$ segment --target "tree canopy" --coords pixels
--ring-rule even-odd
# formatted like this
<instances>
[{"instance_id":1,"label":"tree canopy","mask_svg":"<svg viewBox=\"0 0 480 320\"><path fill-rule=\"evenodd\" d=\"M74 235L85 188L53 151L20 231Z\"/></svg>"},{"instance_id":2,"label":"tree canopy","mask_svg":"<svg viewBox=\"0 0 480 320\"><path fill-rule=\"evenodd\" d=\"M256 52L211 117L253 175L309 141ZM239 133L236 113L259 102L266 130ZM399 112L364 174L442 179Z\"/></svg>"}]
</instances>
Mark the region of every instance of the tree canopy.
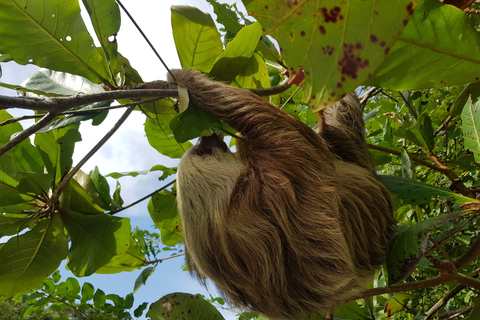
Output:
<instances>
[{"instance_id":1,"label":"tree canopy","mask_svg":"<svg viewBox=\"0 0 480 320\"><path fill-rule=\"evenodd\" d=\"M477 319L480 312L479 256L480 252L479 223L480 97L480 66L479 5L474 1L402 0L243 1L247 12L216 0L206 0L213 6L216 19L192 6L172 6L171 20L176 49L182 68L199 69L213 78L255 92L315 129L316 113L355 89L364 103L368 142L376 161L380 180L394 197L398 230L386 261L369 287L353 300L335 309L335 319L424 319L454 315L467 319ZM0 235L6 241L0 244L0 296L28 303L21 313L26 317L37 309L50 308L59 317L81 316L96 319L127 319L145 314L153 320L195 314L187 319L223 319L215 306L223 305L222 299L206 299L192 293L172 293L149 305L146 301L130 314L134 295L107 294L86 282L82 287L74 277L61 281L58 269L63 260L76 277L143 269L136 290L149 278L158 263L157 253L165 247L174 250L172 256L181 256L182 233L176 205L175 169L161 163L145 171L157 171L164 186L132 204L124 204L119 178L139 175L143 172L112 172L103 176L98 169L83 173L82 166L100 148L133 112L145 114L145 134L149 144L161 154L177 160L192 146L191 139L218 131L229 134L235 130L193 105L177 107L187 94L161 81L145 83L130 61L118 51L116 35L121 31L120 0L82 0L95 33L88 32L77 0L43 1L0 0L0 61L36 65L43 68L20 85L0 83L2 87L14 89L23 94L16 97L0 96ZM85 120L100 125L113 107L125 110L119 121L78 164L71 159L77 142L81 141L81 125ZM116 213L144 200L159 234L133 228L130 219L118 217ZM15 119L9 112L13 107L32 111L30 116ZM238 319L266 319L260 315L243 312ZM20 123L26 118L36 118L34 125L24 129ZM107 178L116 180L116 189L111 191ZM319 313L310 319L324 319Z\"/></svg>"}]
</instances>

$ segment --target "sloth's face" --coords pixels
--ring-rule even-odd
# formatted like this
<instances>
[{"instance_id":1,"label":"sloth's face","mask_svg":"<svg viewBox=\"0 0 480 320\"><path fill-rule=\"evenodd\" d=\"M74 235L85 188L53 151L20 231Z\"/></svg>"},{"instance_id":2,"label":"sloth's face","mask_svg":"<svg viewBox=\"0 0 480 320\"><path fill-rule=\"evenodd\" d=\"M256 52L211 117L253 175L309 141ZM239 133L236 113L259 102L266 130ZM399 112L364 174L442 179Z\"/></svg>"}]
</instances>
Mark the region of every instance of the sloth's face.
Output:
<instances>
[{"instance_id":1,"label":"sloth's face","mask_svg":"<svg viewBox=\"0 0 480 320\"><path fill-rule=\"evenodd\" d=\"M209 137L201 137L195 146L183 156L178 168L177 177L177 185L179 208L184 217L183 218L197 214L203 211L221 210L227 205L237 180L241 173L245 171L246 166L235 154L230 151L225 143L219 139L215 134Z\"/></svg>"}]
</instances>

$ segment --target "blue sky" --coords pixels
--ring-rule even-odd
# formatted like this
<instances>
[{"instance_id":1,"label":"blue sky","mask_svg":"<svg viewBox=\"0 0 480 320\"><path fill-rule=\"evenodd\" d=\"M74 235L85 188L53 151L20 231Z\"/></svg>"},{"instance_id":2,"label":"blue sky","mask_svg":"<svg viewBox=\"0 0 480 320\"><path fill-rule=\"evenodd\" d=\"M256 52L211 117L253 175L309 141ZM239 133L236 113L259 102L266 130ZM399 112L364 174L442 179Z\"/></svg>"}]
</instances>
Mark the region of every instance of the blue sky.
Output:
<instances>
[{"instance_id":1,"label":"blue sky","mask_svg":"<svg viewBox=\"0 0 480 320\"><path fill-rule=\"evenodd\" d=\"M149 170L153 165L177 166L177 161L159 155L148 143L143 130L144 116L135 111L114 136L81 169L87 173L97 165L103 175L114 172ZM206 1L132 0L121 0L139 24L170 68L179 68L180 64L178 60L172 36L170 21L170 6L179 4L196 6L201 10L213 14L212 8ZM178 292L209 294L206 290L190 277L188 272L182 271L185 258L179 257L159 264L154 274L148 281L135 295L135 307L143 302L153 303L167 293ZM127 18L122 11L122 26L117 37L119 50L123 55L127 57L145 81L160 80L165 79L166 71ZM80 283L89 282L107 294L114 293L123 296L133 291L135 280L142 270L137 270L131 272L112 275L94 275L79 279ZM121 114L121 110L111 111L102 126L92 127L88 121L81 124L82 141L75 146L74 163L81 159L113 125ZM154 172L147 175L134 178L124 177L119 180L122 186L122 196L126 205L161 187L163 182L158 181L158 173ZM0 81L11 84L19 84L39 69L33 66L20 66L11 62L2 65L3 76ZM149 231L156 232L147 210L147 200L132 208L124 211L121 215L130 218L132 227L138 226ZM61 271L63 280L72 275L62 264ZM0 95L16 95L14 91L0 88ZM222 312L227 319L235 319L231 312ZM108 178L113 190L115 180ZM22 122L23 127L28 126L29 122ZM218 296L213 289L212 295ZM242 7L241 1L237 4ZM138 319L147 319L144 316ZM235 1L224 1L231 3Z\"/></svg>"}]
</instances>

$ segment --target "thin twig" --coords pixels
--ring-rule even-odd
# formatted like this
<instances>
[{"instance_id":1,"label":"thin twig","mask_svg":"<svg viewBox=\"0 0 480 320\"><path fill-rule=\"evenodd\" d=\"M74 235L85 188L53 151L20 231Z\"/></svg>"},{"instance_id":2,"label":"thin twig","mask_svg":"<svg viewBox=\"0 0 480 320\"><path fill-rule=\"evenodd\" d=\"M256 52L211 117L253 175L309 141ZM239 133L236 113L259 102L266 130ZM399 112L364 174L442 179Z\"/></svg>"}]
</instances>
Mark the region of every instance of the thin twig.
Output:
<instances>
[{"instance_id":1,"label":"thin twig","mask_svg":"<svg viewBox=\"0 0 480 320\"><path fill-rule=\"evenodd\" d=\"M186 255L184 254L186 253L182 253L174 255L167 257L151 261L148 261L146 262L147 266L149 264L153 264L165 261L166 260L182 256Z\"/></svg>"},{"instance_id":2,"label":"thin twig","mask_svg":"<svg viewBox=\"0 0 480 320\"><path fill-rule=\"evenodd\" d=\"M133 111L135 107L131 105L120 118L117 122L110 130L94 147L85 157L81 159L79 163L60 181L52 196L52 201L56 202L59 198L64 189L71 179L90 158L101 148L112 135L116 132L128 117Z\"/></svg>"},{"instance_id":3,"label":"thin twig","mask_svg":"<svg viewBox=\"0 0 480 320\"><path fill-rule=\"evenodd\" d=\"M140 33L151 49L160 61L171 76L176 80L174 76L153 45L140 27L123 4L122 4L120 0L116 0L116 1L128 17Z\"/></svg>"},{"instance_id":4,"label":"thin twig","mask_svg":"<svg viewBox=\"0 0 480 320\"><path fill-rule=\"evenodd\" d=\"M467 288L467 286L462 284L459 284L454 288L446 295L443 297L434 305L427 311L425 317L421 319L423 320L427 320L431 318L435 313L437 313L440 308L444 306L447 302L461 291L466 288Z\"/></svg>"},{"instance_id":5,"label":"thin twig","mask_svg":"<svg viewBox=\"0 0 480 320\"><path fill-rule=\"evenodd\" d=\"M363 106L365 106L368 99L369 99L376 94L382 90L376 87L371 87L370 89L366 91L363 95L359 97L360 103Z\"/></svg>"},{"instance_id":6,"label":"thin twig","mask_svg":"<svg viewBox=\"0 0 480 320\"><path fill-rule=\"evenodd\" d=\"M56 115L55 113L48 113L43 116L44 117L27 129L23 131L0 148L0 156L1 156L14 147L42 128L46 125L57 116Z\"/></svg>"},{"instance_id":7,"label":"thin twig","mask_svg":"<svg viewBox=\"0 0 480 320\"><path fill-rule=\"evenodd\" d=\"M384 294L416 290L423 289L436 286L443 283L453 281L456 275L443 275L441 276L437 276L433 278L418 281L414 282L410 282L401 284L397 284L390 286L376 288L370 289L360 292L348 300L356 300L373 296Z\"/></svg>"},{"instance_id":8,"label":"thin twig","mask_svg":"<svg viewBox=\"0 0 480 320\"><path fill-rule=\"evenodd\" d=\"M173 180L173 181L147 195L135 201L128 205L122 207L116 210L110 212L111 216L112 215L116 214L137 204L151 197L157 193L162 191L164 190L175 183L176 181L177 180Z\"/></svg>"}]
</instances>

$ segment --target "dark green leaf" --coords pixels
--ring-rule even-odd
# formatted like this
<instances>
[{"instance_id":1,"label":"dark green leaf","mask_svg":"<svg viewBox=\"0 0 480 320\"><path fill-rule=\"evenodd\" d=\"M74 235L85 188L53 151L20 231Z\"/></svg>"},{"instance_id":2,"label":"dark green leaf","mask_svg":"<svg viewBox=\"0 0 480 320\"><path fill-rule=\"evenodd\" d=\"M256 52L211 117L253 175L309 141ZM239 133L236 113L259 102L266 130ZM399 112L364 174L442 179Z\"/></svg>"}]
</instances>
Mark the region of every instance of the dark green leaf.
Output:
<instances>
[{"instance_id":1,"label":"dark green leaf","mask_svg":"<svg viewBox=\"0 0 480 320\"><path fill-rule=\"evenodd\" d=\"M0 250L0 284L0 294L10 297L16 294L28 292L41 285L44 280L59 267L62 260L66 258L68 250L67 242L67 238L64 232L64 227L62 222L58 216L54 215L52 218L42 220L36 224L32 230L16 237L12 237L8 241Z\"/></svg>"},{"instance_id":2,"label":"dark green leaf","mask_svg":"<svg viewBox=\"0 0 480 320\"><path fill-rule=\"evenodd\" d=\"M49 173L55 177L55 182L59 181L61 177L69 171L72 166L73 161L72 158L75 143L82 140L77 126L71 126L64 128L55 130L35 135L35 144L45 164L48 173Z\"/></svg>"},{"instance_id":3,"label":"dark green leaf","mask_svg":"<svg viewBox=\"0 0 480 320\"><path fill-rule=\"evenodd\" d=\"M52 174L43 174L32 172L19 172L16 176L20 181L16 188L19 193L26 194L44 195L49 193L48 192L54 183Z\"/></svg>"},{"instance_id":4,"label":"dark green leaf","mask_svg":"<svg viewBox=\"0 0 480 320\"><path fill-rule=\"evenodd\" d=\"M429 203L432 199L432 197L441 197L448 201L460 204L477 201L475 199L469 198L458 194L449 190L449 189L437 187L425 184L421 182L412 180L406 178L393 176L386 176L382 175L377 177L387 188L391 192L395 194L405 202L411 204L422 204Z\"/></svg>"},{"instance_id":5,"label":"dark green leaf","mask_svg":"<svg viewBox=\"0 0 480 320\"><path fill-rule=\"evenodd\" d=\"M426 219L415 224L407 228L402 228L390 244L386 263L388 272L388 280L390 285L407 278L414 271L424 254L429 240L428 235L429 228L433 226L438 226L446 222L454 220L458 218L462 215L462 212L446 215L442 215Z\"/></svg>"},{"instance_id":6,"label":"dark green leaf","mask_svg":"<svg viewBox=\"0 0 480 320\"><path fill-rule=\"evenodd\" d=\"M174 135L175 139L178 143L184 143L197 137L201 136L203 132L208 131L213 132L221 130L222 127L220 121L214 116L210 112L190 104L188 108L182 113L176 116L170 121L169 125Z\"/></svg>"},{"instance_id":7,"label":"dark green leaf","mask_svg":"<svg viewBox=\"0 0 480 320\"><path fill-rule=\"evenodd\" d=\"M82 285L81 294L81 300L82 302L86 302L93 299L95 290L92 284L86 282Z\"/></svg>"}]
</instances>

